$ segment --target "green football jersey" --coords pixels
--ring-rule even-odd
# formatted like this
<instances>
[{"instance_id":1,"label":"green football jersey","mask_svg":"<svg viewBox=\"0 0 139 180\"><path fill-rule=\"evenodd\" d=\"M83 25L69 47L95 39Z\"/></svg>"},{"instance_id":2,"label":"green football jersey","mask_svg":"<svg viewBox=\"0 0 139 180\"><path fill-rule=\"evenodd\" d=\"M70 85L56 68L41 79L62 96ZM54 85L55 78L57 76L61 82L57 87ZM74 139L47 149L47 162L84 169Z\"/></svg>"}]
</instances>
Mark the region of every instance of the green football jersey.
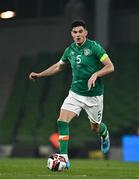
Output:
<instances>
[{"instance_id":1,"label":"green football jersey","mask_svg":"<svg viewBox=\"0 0 139 180\"><path fill-rule=\"evenodd\" d=\"M97 78L96 82L95 83L95 87L92 87L89 91L88 88L88 81L89 79L92 75L94 73L102 68L102 63L101 61L105 60L108 55L107 55L105 50L97 43L94 41L88 39L80 46L79 46L74 43L73 43L68 47L66 49L61 58L61 59L64 63L69 62L70 62L72 70L72 77L71 90L76 93L80 95L87 96L98 96L103 94L104 90L104 86L101 78Z\"/></svg>"}]
</instances>

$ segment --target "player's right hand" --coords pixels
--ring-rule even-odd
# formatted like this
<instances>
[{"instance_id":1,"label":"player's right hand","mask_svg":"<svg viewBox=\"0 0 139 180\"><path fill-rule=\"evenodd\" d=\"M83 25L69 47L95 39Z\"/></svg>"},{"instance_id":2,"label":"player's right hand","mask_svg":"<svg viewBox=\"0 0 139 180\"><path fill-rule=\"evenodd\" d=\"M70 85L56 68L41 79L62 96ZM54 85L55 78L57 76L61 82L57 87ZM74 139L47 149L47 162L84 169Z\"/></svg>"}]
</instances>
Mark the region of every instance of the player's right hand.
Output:
<instances>
[{"instance_id":1,"label":"player's right hand","mask_svg":"<svg viewBox=\"0 0 139 180\"><path fill-rule=\"evenodd\" d=\"M29 76L30 81L31 80L34 80L40 77L40 73L31 72Z\"/></svg>"}]
</instances>

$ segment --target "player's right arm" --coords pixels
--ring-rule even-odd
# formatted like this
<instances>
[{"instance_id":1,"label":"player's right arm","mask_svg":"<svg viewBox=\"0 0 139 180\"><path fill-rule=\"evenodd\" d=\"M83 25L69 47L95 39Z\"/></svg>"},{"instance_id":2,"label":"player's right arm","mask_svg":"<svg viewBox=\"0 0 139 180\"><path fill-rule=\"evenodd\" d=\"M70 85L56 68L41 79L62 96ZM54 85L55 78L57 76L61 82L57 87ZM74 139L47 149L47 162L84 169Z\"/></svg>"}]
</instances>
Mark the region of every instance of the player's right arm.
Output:
<instances>
[{"instance_id":1,"label":"player's right arm","mask_svg":"<svg viewBox=\"0 0 139 180\"><path fill-rule=\"evenodd\" d=\"M38 73L34 72L32 72L29 74L29 78L30 80L34 80L38 78L51 76L63 70L63 69L65 65L63 62L62 64L60 60L59 62L58 62L55 64L51 66L47 69L43 71Z\"/></svg>"},{"instance_id":2,"label":"player's right arm","mask_svg":"<svg viewBox=\"0 0 139 180\"><path fill-rule=\"evenodd\" d=\"M68 57L67 56L68 52L68 48L67 47L63 54L60 60L61 61L59 61L55 64L51 66L47 69L39 73L33 72L30 73L29 78L30 80L34 80L41 77L46 77L51 76L63 70L63 69L65 65L68 61Z\"/></svg>"}]
</instances>

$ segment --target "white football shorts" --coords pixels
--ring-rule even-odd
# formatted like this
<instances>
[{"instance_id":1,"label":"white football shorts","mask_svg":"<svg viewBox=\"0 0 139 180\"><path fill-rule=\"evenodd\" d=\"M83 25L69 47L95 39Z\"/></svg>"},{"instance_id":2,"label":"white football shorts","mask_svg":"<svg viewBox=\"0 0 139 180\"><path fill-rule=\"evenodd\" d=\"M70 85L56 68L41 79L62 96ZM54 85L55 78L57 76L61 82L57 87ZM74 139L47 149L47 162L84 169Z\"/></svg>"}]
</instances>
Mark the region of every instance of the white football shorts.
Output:
<instances>
[{"instance_id":1,"label":"white football shorts","mask_svg":"<svg viewBox=\"0 0 139 180\"><path fill-rule=\"evenodd\" d=\"M93 123L97 123L100 124L102 120L103 108L103 95L99 96L91 97L86 96L82 96L77 94L72 91L69 91L69 94L64 101L62 105L61 109L65 109L74 112L78 117L80 113L83 108L86 112L90 121Z\"/></svg>"}]
</instances>

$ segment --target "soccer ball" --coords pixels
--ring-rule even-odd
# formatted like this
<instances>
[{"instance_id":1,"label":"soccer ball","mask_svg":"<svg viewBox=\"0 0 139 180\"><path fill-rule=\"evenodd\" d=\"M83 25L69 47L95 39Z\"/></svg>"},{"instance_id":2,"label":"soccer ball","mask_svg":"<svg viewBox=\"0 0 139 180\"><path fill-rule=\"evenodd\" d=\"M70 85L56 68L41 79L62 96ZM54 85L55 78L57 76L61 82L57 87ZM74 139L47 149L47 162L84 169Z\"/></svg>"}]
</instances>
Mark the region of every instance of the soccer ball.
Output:
<instances>
[{"instance_id":1,"label":"soccer ball","mask_svg":"<svg viewBox=\"0 0 139 180\"><path fill-rule=\"evenodd\" d=\"M53 154L51 154L48 159L47 164L48 169L50 169L52 171L63 171L65 169L66 165L66 161L64 157L59 154L55 153Z\"/></svg>"}]
</instances>

